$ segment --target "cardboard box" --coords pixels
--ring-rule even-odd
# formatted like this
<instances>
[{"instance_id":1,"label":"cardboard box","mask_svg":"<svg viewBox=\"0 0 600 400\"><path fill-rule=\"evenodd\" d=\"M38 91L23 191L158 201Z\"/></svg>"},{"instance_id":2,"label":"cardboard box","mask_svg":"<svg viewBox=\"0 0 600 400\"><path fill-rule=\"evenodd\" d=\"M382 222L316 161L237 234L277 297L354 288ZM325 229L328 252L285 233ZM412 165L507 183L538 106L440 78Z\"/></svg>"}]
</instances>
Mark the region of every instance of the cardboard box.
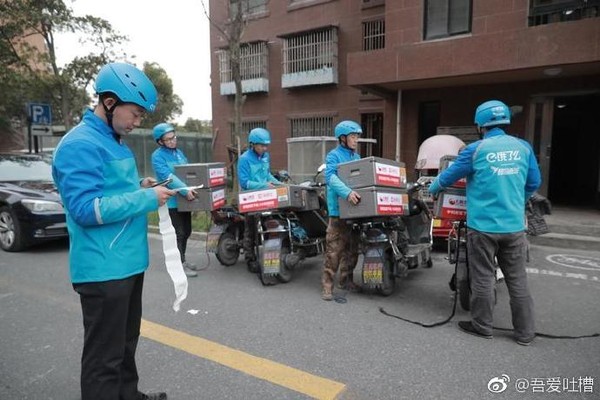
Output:
<instances>
[{"instance_id":1,"label":"cardboard box","mask_svg":"<svg viewBox=\"0 0 600 400\"><path fill-rule=\"evenodd\" d=\"M238 198L239 212L244 213L257 212L278 209L290 209L298 211L306 211L319 209L318 189L297 185L283 185L273 188L240 192Z\"/></svg>"},{"instance_id":2,"label":"cardboard box","mask_svg":"<svg viewBox=\"0 0 600 400\"><path fill-rule=\"evenodd\" d=\"M400 216L409 214L409 201L406 189L389 188L377 186L370 186L372 187L354 189L361 197L360 204L354 205L344 200L339 201L340 218L345 219L352 219L385 216Z\"/></svg>"},{"instance_id":3,"label":"cardboard box","mask_svg":"<svg viewBox=\"0 0 600 400\"><path fill-rule=\"evenodd\" d=\"M466 220L467 209L466 208L466 195L465 190L448 188L444 191L440 192L437 199L434 203L434 215L438 218L454 220Z\"/></svg>"},{"instance_id":4,"label":"cardboard box","mask_svg":"<svg viewBox=\"0 0 600 400\"><path fill-rule=\"evenodd\" d=\"M226 204L226 195L225 186L220 187L204 189L195 189L196 197L193 201L188 201L185 197L178 194L177 197L177 207L178 211L213 211L222 207Z\"/></svg>"},{"instance_id":5,"label":"cardboard box","mask_svg":"<svg viewBox=\"0 0 600 400\"><path fill-rule=\"evenodd\" d=\"M439 173L448 168L451 166L457 157L458 156L448 155L444 155L440 160L440 164ZM462 189L466 188L466 178L461 178L452 184L451 187L456 188Z\"/></svg>"},{"instance_id":6,"label":"cardboard box","mask_svg":"<svg viewBox=\"0 0 600 400\"><path fill-rule=\"evenodd\" d=\"M213 163L206 163L184 164L175 166L175 175L189 186L197 186L202 185L206 188L224 186L226 182L226 171L225 164L220 162Z\"/></svg>"},{"instance_id":7,"label":"cardboard box","mask_svg":"<svg viewBox=\"0 0 600 400\"><path fill-rule=\"evenodd\" d=\"M347 185L353 189L375 186L382 186L400 188L406 188L407 182L406 168L404 163L376 157L368 157L359 160L338 164L338 177Z\"/></svg>"}]
</instances>

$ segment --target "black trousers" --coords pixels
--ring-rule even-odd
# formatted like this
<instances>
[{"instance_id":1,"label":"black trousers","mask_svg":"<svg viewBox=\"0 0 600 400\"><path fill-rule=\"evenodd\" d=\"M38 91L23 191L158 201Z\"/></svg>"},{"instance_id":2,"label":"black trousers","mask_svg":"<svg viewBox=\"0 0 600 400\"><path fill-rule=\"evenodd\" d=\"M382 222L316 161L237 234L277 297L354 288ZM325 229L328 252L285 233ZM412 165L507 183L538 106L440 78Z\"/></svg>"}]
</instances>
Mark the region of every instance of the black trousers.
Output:
<instances>
[{"instance_id":1,"label":"black trousers","mask_svg":"<svg viewBox=\"0 0 600 400\"><path fill-rule=\"evenodd\" d=\"M135 361L135 354L140 333L142 309L142 294L144 273L124 279L93 283L73 284L74 289L80 296L84 328L84 342L81 363L81 384L82 400L134 400L137 396L139 378Z\"/></svg>"},{"instance_id":2,"label":"black trousers","mask_svg":"<svg viewBox=\"0 0 600 400\"><path fill-rule=\"evenodd\" d=\"M174 228L176 233L177 246L180 253L182 263L186 261L185 255L186 251L187 243L192 231L191 218L191 212L181 212L174 208L169 208L169 214Z\"/></svg>"},{"instance_id":3,"label":"black trousers","mask_svg":"<svg viewBox=\"0 0 600 400\"><path fill-rule=\"evenodd\" d=\"M244 229L243 242L242 242L244 251L245 261L257 261L257 256L255 250L257 231L257 219L255 215L250 214L246 214L244 221Z\"/></svg>"}]
</instances>

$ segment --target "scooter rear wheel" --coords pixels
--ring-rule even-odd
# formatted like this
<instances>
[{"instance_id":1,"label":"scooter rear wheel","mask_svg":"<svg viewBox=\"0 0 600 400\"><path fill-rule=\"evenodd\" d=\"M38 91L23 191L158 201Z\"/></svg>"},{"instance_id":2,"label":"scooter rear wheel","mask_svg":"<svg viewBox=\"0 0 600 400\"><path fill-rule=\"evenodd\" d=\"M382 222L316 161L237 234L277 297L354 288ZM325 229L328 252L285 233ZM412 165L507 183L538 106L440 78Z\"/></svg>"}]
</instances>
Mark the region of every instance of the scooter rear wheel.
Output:
<instances>
[{"instance_id":1,"label":"scooter rear wheel","mask_svg":"<svg viewBox=\"0 0 600 400\"><path fill-rule=\"evenodd\" d=\"M286 257L290 252L290 248L288 244L284 243L281 249L280 258L280 272L275 277L282 283L289 283L292 279L292 271L287 265L285 261Z\"/></svg>"},{"instance_id":2,"label":"scooter rear wheel","mask_svg":"<svg viewBox=\"0 0 600 400\"><path fill-rule=\"evenodd\" d=\"M240 249L234 236L231 232L224 232L219 239L217 246L216 258L222 265L227 266L231 266L237 263L240 253Z\"/></svg>"},{"instance_id":3,"label":"scooter rear wheel","mask_svg":"<svg viewBox=\"0 0 600 400\"><path fill-rule=\"evenodd\" d=\"M396 286L396 279L393 273L393 265L392 256L388 253L385 258L383 268L382 275L383 273L382 280L382 284L379 290L380 294L384 296L389 296L394 293Z\"/></svg>"}]
</instances>

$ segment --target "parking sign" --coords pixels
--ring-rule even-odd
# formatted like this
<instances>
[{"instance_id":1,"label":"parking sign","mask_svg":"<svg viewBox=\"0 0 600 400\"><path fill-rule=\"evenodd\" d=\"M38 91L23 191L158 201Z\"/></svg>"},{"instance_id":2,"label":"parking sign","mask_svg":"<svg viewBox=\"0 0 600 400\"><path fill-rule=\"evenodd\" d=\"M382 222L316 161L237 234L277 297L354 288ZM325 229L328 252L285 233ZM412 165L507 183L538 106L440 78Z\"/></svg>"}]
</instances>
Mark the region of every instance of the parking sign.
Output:
<instances>
[{"instance_id":1,"label":"parking sign","mask_svg":"<svg viewBox=\"0 0 600 400\"><path fill-rule=\"evenodd\" d=\"M35 103L28 103L28 114L30 118L32 125L51 125L52 123L51 107L49 104Z\"/></svg>"}]
</instances>

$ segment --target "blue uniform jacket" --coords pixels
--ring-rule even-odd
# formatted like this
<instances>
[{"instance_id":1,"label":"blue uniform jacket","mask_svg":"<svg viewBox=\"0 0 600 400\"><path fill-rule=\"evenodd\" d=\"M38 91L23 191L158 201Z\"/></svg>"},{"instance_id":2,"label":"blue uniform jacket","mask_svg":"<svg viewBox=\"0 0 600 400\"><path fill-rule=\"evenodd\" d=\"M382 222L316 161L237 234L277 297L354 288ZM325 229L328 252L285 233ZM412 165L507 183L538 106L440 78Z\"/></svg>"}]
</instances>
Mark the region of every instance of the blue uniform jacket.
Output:
<instances>
[{"instance_id":1,"label":"blue uniform jacket","mask_svg":"<svg viewBox=\"0 0 600 400\"><path fill-rule=\"evenodd\" d=\"M263 155L259 157L258 155L253 149L249 148L239 158L237 167L240 186L242 190L250 190L267 188L269 182L275 184L282 184L270 173L270 157L268 152L263 153Z\"/></svg>"},{"instance_id":2,"label":"blue uniform jacket","mask_svg":"<svg viewBox=\"0 0 600 400\"><path fill-rule=\"evenodd\" d=\"M133 154L126 144L115 139L114 131L89 109L84 115L82 122L64 136L55 150L53 158L53 178L65 206L67 225L70 238L70 275L73 283L97 282L126 278L146 271L149 261L147 231L147 213L158 208L158 198L153 189L140 188L140 179Z\"/></svg>"},{"instance_id":3,"label":"blue uniform jacket","mask_svg":"<svg viewBox=\"0 0 600 400\"><path fill-rule=\"evenodd\" d=\"M527 141L506 134L502 129L494 128L485 134L484 139L472 143L462 150L452 165L441 173L429 188L430 193L435 195L460 178L467 177L467 225L476 230L489 233L512 233L525 231L525 202L541 184L541 174L533 150Z\"/></svg>"},{"instance_id":4,"label":"blue uniform jacket","mask_svg":"<svg viewBox=\"0 0 600 400\"><path fill-rule=\"evenodd\" d=\"M171 177L172 182L167 185L169 189L176 189L188 186L175 175L175 166L188 163L187 159L181 150L177 149L172 149L162 146L153 152L151 159L154 172L158 181L162 181ZM167 203L168 208L177 208L177 196L172 196ZM187 190L180 190L177 195L186 196L188 192Z\"/></svg>"},{"instance_id":5,"label":"blue uniform jacket","mask_svg":"<svg viewBox=\"0 0 600 400\"><path fill-rule=\"evenodd\" d=\"M343 182L338 178L338 164L360 159L360 155L348 148L341 145L338 145L335 149L331 150L327 155L325 160L326 164L325 175L327 187L327 195L328 215L331 217L339 217L339 198L346 200L352 190Z\"/></svg>"}]
</instances>

